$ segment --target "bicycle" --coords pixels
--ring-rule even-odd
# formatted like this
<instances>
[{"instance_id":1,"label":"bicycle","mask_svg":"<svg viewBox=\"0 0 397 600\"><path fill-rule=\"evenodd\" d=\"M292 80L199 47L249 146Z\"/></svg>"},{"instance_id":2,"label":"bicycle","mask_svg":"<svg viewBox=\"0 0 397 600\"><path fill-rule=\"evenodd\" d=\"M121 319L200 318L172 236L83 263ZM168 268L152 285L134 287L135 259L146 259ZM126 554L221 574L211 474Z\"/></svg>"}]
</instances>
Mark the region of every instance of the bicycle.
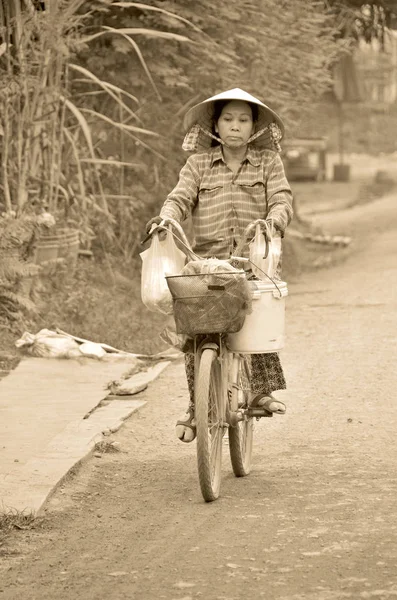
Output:
<instances>
[{"instance_id":1,"label":"bicycle","mask_svg":"<svg viewBox=\"0 0 397 600\"><path fill-rule=\"evenodd\" d=\"M193 337L193 342L195 361L195 384L194 388L198 476L202 496L207 503L219 498L221 483L222 454L224 433L228 431L230 457L233 471L236 477L246 477L251 471L253 444L254 421L264 417L273 417L272 413L263 408L250 405L249 388L249 367L247 356L242 353L231 350L228 344L228 332L197 332ZM195 255L181 227L174 220L166 219L159 225L154 226L143 242L147 241L156 230L166 229L167 225L171 225L177 230L179 240L190 258L200 258ZM248 236L258 224L265 221L259 220L249 225L244 232L242 240L236 250L241 251ZM227 262L237 264L251 262L246 258L238 256L237 252ZM166 276L168 286L175 301L175 291L170 283L185 275ZM268 251L268 239L266 235L266 256ZM245 271L240 269L239 273L246 277ZM211 286L219 290L223 285ZM277 284L270 278L277 288Z\"/></svg>"}]
</instances>

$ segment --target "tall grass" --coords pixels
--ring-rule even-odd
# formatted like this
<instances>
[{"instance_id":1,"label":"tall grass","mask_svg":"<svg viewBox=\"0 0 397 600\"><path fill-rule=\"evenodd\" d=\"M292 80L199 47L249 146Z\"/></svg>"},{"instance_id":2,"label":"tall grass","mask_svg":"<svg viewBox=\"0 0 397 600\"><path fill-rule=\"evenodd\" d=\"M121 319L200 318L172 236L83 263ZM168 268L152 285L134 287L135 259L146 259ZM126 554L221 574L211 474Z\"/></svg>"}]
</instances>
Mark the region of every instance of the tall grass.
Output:
<instances>
[{"instance_id":1,"label":"tall grass","mask_svg":"<svg viewBox=\"0 0 397 600\"><path fill-rule=\"evenodd\" d=\"M36 10L33 0L0 0L0 34L3 41L0 45L0 132L2 138L3 156L0 184L3 190L5 212L19 215L26 211L38 212L45 209L59 219L65 216L71 206L80 219L80 224L89 222L89 215L101 214L107 223L112 224L112 212L108 199L125 201L124 178L126 169L136 172L146 167L141 157L135 160L125 156L117 158L104 155L101 151L101 140L109 131L118 132L120 149L124 139L129 139L150 151L157 153L148 140L159 136L143 126L136 110L139 105L138 99L130 92L100 78L78 62L78 53L86 48L92 41L105 36L118 36L129 43L131 49L138 57L143 69L155 92L159 95L152 77L134 38L142 35L187 42L188 38L182 35L141 28L115 28L100 26L98 31L92 32L92 19L96 9L108 9L113 6L123 8L137 5L132 2L110 2L99 0L94 4L85 0L53 0L45 3L46 10ZM113 103L113 111L100 110L90 99L98 93L103 94ZM119 172L118 189L104 190L103 178L115 171ZM112 236L112 226L107 231Z\"/></svg>"}]
</instances>

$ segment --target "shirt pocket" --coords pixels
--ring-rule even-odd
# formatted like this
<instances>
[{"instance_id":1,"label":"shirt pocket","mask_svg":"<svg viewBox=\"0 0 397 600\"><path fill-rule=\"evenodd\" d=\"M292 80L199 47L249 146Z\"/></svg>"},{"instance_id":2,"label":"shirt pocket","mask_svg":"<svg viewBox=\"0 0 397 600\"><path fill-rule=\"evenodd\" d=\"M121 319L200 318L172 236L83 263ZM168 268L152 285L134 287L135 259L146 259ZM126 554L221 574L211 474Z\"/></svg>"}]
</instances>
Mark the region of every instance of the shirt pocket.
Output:
<instances>
[{"instance_id":1,"label":"shirt pocket","mask_svg":"<svg viewBox=\"0 0 397 600\"><path fill-rule=\"evenodd\" d=\"M206 177L208 178L203 178L199 185L199 197L214 196L219 195L223 187L222 183L220 181L216 181L214 178Z\"/></svg>"},{"instance_id":2,"label":"shirt pocket","mask_svg":"<svg viewBox=\"0 0 397 600\"><path fill-rule=\"evenodd\" d=\"M249 177L245 176L239 177L235 183L239 186L244 200L254 204L256 208L260 209L262 212L267 209L267 186L265 177L261 174L257 174Z\"/></svg>"},{"instance_id":3,"label":"shirt pocket","mask_svg":"<svg viewBox=\"0 0 397 600\"><path fill-rule=\"evenodd\" d=\"M200 234L209 239L218 239L221 237L224 225L226 210L224 203L226 199L225 190L224 186L217 182L204 179L199 185L198 202L195 207L194 212L195 221L200 231Z\"/></svg>"},{"instance_id":4,"label":"shirt pocket","mask_svg":"<svg viewBox=\"0 0 397 600\"><path fill-rule=\"evenodd\" d=\"M199 188L198 199L198 203L197 207L202 214L205 214L209 211L215 211L220 208L225 197L225 193L224 186L217 182L209 180L203 180L200 184Z\"/></svg>"}]
</instances>

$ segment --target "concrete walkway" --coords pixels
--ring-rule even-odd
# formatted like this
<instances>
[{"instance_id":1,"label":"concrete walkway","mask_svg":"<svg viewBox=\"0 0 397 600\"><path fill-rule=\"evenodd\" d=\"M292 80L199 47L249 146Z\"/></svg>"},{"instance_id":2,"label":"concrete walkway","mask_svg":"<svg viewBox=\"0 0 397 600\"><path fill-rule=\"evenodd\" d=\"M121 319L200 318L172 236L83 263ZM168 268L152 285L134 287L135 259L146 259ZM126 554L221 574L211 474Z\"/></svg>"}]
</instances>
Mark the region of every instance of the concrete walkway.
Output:
<instances>
[{"instance_id":1,"label":"concrete walkway","mask_svg":"<svg viewBox=\"0 0 397 600\"><path fill-rule=\"evenodd\" d=\"M133 365L133 357L115 360L111 355L103 360L84 359L27 358L22 360L14 371L0 382L0 513L13 510L38 513L48 497L65 475L95 447L96 442L103 440L105 436L119 428L124 420L146 403L132 395L111 396L107 403L102 402L109 394L106 388L109 382L120 379ZM133 393L143 390L170 362L165 360L129 379Z\"/></svg>"}]
</instances>

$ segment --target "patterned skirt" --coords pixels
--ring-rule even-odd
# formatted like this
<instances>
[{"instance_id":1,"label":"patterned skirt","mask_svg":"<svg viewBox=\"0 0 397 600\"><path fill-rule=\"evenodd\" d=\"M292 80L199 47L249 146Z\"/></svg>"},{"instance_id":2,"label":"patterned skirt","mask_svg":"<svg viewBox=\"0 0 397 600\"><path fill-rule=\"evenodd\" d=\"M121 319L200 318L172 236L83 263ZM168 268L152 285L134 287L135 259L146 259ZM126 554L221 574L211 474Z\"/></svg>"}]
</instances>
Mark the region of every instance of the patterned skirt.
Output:
<instances>
[{"instance_id":1,"label":"patterned skirt","mask_svg":"<svg viewBox=\"0 0 397 600\"><path fill-rule=\"evenodd\" d=\"M266 354L259 354L245 355L248 359L250 370L250 391L254 394L260 394L267 395L277 390L286 389L286 383L278 353L268 353ZM190 353L185 353L185 367L190 399L190 403L194 403L194 379L195 367L194 354Z\"/></svg>"}]
</instances>

